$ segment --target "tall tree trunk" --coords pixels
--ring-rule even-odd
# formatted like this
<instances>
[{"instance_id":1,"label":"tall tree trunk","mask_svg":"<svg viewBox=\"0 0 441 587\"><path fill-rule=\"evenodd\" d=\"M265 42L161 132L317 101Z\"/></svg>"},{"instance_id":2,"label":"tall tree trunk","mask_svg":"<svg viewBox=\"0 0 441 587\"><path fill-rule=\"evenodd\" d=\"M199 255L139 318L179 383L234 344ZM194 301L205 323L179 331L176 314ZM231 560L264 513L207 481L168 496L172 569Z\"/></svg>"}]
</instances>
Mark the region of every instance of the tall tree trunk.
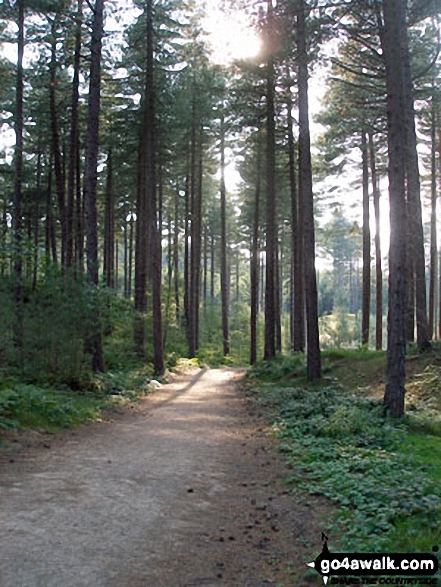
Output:
<instances>
[{"instance_id":1,"label":"tall tree trunk","mask_svg":"<svg viewBox=\"0 0 441 587\"><path fill-rule=\"evenodd\" d=\"M7 244L8 238L8 207L6 197L3 200L2 222L1 229L1 237L2 235L1 243L3 250L6 251ZM8 264L7 258L3 254L1 264L1 276L3 279L6 275Z\"/></svg>"},{"instance_id":2,"label":"tall tree trunk","mask_svg":"<svg viewBox=\"0 0 441 587\"><path fill-rule=\"evenodd\" d=\"M45 226L46 230L45 241L45 248L46 262L49 263L52 257L52 263L57 264L57 254L55 232L53 216L52 193L52 155L50 159L48 175L48 182L46 204L46 222Z\"/></svg>"},{"instance_id":3,"label":"tall tree trunk","mask_svg":"<svg viewBox=\"0 0 441 587\"><path fill-rule=\"evenodd\" d=\"M315 265L315 240L314 211L310 141L308 91L308 57L306 49L306 29L305 6L304 0L298 0L297 25L298 79L299 136L299 185L303 209L304 247L305 294L306 306L307 334L307 376L309 380L317 380L321 378L321 358L319 342L317 285Z\"/></svg>"},{"instance_id":4,"label":"tall tree trunk","mask_svg":"<svg viewBox=\"0 0 441 587\"><path fill-rule=\"evenodd\" d=\"M103 271L106 286L113 289L115 285L115 253L114 216L114 205L113 172L112 152L110 149L107 160L107 179L105 205L104 240L104 248Z\"/></svg>"},{"instance_id":5,"label":"tall tree trunk","mask_svg":"<svg viewBox=\"0 0 441 587\"><path fill-rule=\"evenodd\" d=\"M225 175L225 128L223 114L221 115L220 138L220 171L221 175L220 179L221 231L221 253L220 264L222 316L223 353L226 357L230 352L229 327L229 287L227 253L227 236L226 213L226 198Z\"/></svg>"},{"instance_id":6,"label":"tall tree trunk","mask_svg":"<svg viewBox=\"0 0 441 587\"><path fill-rule=\"evenodd\" d=\"M429 335L431 339L435 333L435 304L437 280L437 224L436 215L437 193L436 153L436 113L434 96L432 94L431 115L431 210L430 233L430 277L429 300Z\"/></svg>"},{"instance_id":7,"label":"tall tree trunk","mask_svg":"<svg viewBox=\"0 0 441 587\"><path fill-rule=\"evenodd\" d=\"M362 335L361 339L362 345L369 345L369 340L370 305L371 291L371 247L370 224L369 201L369 189L368 152L366 134L363 130L361 137L362 163L362 175L363 203L363 287L362 302Z\"/></svg>"},{"instance_id":8,"label":"tall tree trunk","mask_svg":"<svg viewBox=\"0 0 441 587\"><path fill-rule=\"evenodd\" d=\"M88 108L88 121L86 151L86 161L84 190L86 214L86 233L87 239L86 246L87 268L88 279L93 286L98 286L99 279L98 242L97 217L97 171L99 140L100 90L101 82L101 60L103 29L104 0L96 0L92 29L90 74ZM87 347L92 357L92 370L97 371L104 371L105 367L102 343L102 330L100 314L97 307L93 311L91 330L87 343Z\"/></svg>"},{"instance_id":9,"label":"tall tree trunk","mask_svg":"<svg viewBox=\"0 0 441 587\"><path fill-rule=\"evenodd\" d=\"M206 308L207 302L208 280L208 225L205 221L204 228L204 237L203 270L203 275L202 292L204 311Z\"/></svg>"},{"instance_id":10,"label":"tall tree trunk","mask_svg":"<svg viewBox=\"0 0 441 587\"><path fill-rule=\"evenodd\" d=\"M439 338L441 338L441 254L440 257L439 275L438 292L438 328ZM440 191L441 193L441 129L438 129L437 141L438 147L438 172Z\"/></svg>"},{"instance_id":11,"label":"tall tree trunk","mask_svg":"<svg viewBox=\"0 0 441 587\"><path fill-rule=\"evenodd\" d=\"M292 106L292 100L290 96L287 102L287 119L289 162L289 166L291 213L291 226L292 240L291 245L292 249L291 254L291 307L290 311L291 341L294 352L303 352L305 347L305 315L304 292L303 247L303 223L299 221L299 212L301 208L297 183L296 172L295 149L293 130Z\"/></svg>"},{"instance_id":12,"label":"tall tree trunk","mask_svg":"<svg viewBox=\"0 0 441 587\"><path fill-rule=\"evenodd\" d=\"M189 312L190 298L189 274L190 268L189 248L190 228L190 206L189 179L190 171L187 170L184 193L184 273L184 314L185 326L187 337L188 346L190 347L190 317Z\"/></svg>"},{"instance_id":13,"label":"tall tree trunk","mask_svg":"<svg viewBox=\"0 0 441 587\"><path fill-rule=\"evenodd\" d=\"M277 243L276 255L275 258L276 262L275 267L275 274L276 280L275 287L276 309L276 319L275 323L276 335L276 352L281 353L282 351L281 307L282 303L282 265L283 253L281 243Z\"/></svg>"},{"instance_id":14,"label":"tall tree trunk","mask_svg":"<svg viewBox=\"0 0 441 587\"><path fill-rule=\"evenodd\" d=\"M275 182L275 111L274 104L275 82L274 60L275 42L274 19L272 1L268 0L267 7L267 47L268 53L266 91L266 132L267 143L266 158L267 185L266 202L266 281L265 304L265 331L264 360L270 359L276 355L276 313L277 309L276 298L276 284L277 224L277 215L276 210L277 206Z\"/></svg>"},{"instance_id":15,"label":"tall tree trunk","mask_svg":"<svg viewBox=\"0 0 441 587\"><path fill-rule=\"evenodd\" d=\"M173 250L174 284L175 303L176 321L177 325L181 324L180 323L180 303L179 280L179 187L177 187L175 197L174 222L174 237Z\"/></svg>"},{"instance_id":16,"label":"tall tree trunk","mask_svg":"<svg viewBox=\"0 0 441 587\"><path fill-rule=\"evenodd\" d=\"M78 0L77 5L75 38L74 61L73 67L74 71L72 85L71 116L70 141L68 176L67 204L66 211L66 268L69 269L72 265L74 261L75 225L74 221L75 215L75 187L77 160L79 156L78 146L79 138L79 117L78 113L79 99L79 83L82 37L82 6L83 0Z\"/></svg>"},{"instance_id":17,"label":"tall tree trunk","mask_svg":"<svg viewBox=\"0 0 441 587\"><path fill-rule=\"evenodd\" d=\"M401 54L403 69L403 99L405 132L405 156L407 183L410 213L411 241L413 246L415 281L416 320L417 334L417 342L419 349L423 350L430 345L427 315L426 285L424 239L424 233L422 220L420 186L420 180L415 123L413 88L410 65L410 56L408 42L406 15L407 0L402 0L405 21L403 26Z\"/></svg>"},{"instance_id":18,"label":"tall tree trunk","mask_svg":"<svg viewBox=\"0 0 441 587\"><path fill-rule=\"evenodd\" d=\"M212 306L214 302L215 292L215 284L214 286L215 280L215 242L214 231L212 227L210 246L210 258L211 256L210 263L210 295Z\"/></svg>"},{"instance_id":19,"label":"tall tree trunk","mask_svg":"<svg viewBox=\"0 0 441 587\"><path fill-rule=\"evenodd\" d=\"M202 239L202 214L203 166L203 156L204 152L203 147L203 125L201 122L199 129L199 142L198 165L197 169L198 173L197 178L197 206L196 210L197 232L197 238L195 239L196 247L196 262L195 266L196 270L194 278L195 306L195 336L196 350L199 350L199 341L200 329L199 325L200 319L200 301L201 269Z\"/></svg>"},{"instance_id":20,"label":"tall tree trunk","mask_svg":"<svg viewBox=\"0 0 441 587\"><path fill-rule=\"evenodd\" d=\"M124 247L124 297L128 299L128 230L127 213L125 213L124 220L124 241L123 239Z\"/></svg>"},{"instance_id":21,"label":"tall tree trunk","mask_svg":"<svg viewBox=\"0 0 441 587\"><path fill-rule=\"evenodd\" d=\"M154 60L153 39L154 35L153 24L153 0L147 0L146 10L147 14L147 61L145 119L144 131L145 157L145 163L146 171L144 177L146 183L142 187L145 192L148 229L150 236L150 271L152 284L153 334L153 345L154 353L153 360L155 373L159 374L164 371L163 344L161 292L162 284L162 258L161 237L158 225L158 205L156 193L155 131L155 97L154 74Z\"/></svg>"},{"instance_id":22,"label":"tall tree trunk","mask_svg":"<svg viewBox=\"0 0 441 587\"><path fill-rule=\"evenodd\" d=\"M259 238L260 216L261 182L261 140L259 135L256 162L256 182L254 206L253 217L253 227L251 251L250 270L250 287L251 297L250 302L251 306L250 339L250 364L253 365L257 362L257 331L259 308L259 269L260 263Z\"/></svg>"},{"instance_id":23,"label":"tall tree trunk","mask_svg":"<svg viewBox=\"0 0 441 587\"><path fill-rule=\"evenodd\" d=\"M382 39L386 68L388 121L389 175L390 221L389 284L388 342L387 355L387 370L388 380L384 397L385 408L393 417L401 417L404 413L405 361L405 331L404 327L406 263L405 255L406 237L403 227L405 223L405 126L402 48L403 44L402 38L406 33L405 17L402 0L384 0L383 5L385 30Z\"/></svg>"},{"instance_id":24,"label":"tall tree trunk","mask_svg":"<svg viewBox=\"0 0 441 587\"><path fill-rule=\"evenodd\" d=\"M132 286L133 280L132 276L133 270L133 263L134 233L134 222L133 213L131 213L129 223L129 252L128 257L129 255L128 264L128 287L127 291L129 300L132 296Z\"/></svg>"},{"instance_id":25,"label":"tall tree trunk","mask_svg":"<svg viewBox=\"0 0 441 587\"><path fill-rule=\"evenodd\" d=\"M84 194L82 196L81 181L81 164L79 138L78 140L77 146L78 154L76 160L76 191L75 214L75 221L76 225L75 236L76 236L75 243L75 259L77 272L81 274L84 272L84 239L85 217Z\"/></svg>"},{"instance_id":26,"label":"tall tree trunk","mask_svg":"<svg viewBox=\"0 0 441 587\"><path fill-rule=\"evenodd\" d=\"M56 77L57 67L56 44L57 40L56 19L51 24L51 44L50 77L49 91L50 103L50 113L52 136L52 147L55 175L55 179L61 229L61 262L64 269L66 262L66 217L65 194L65 189L62 157L60 143L58 117L56 101L56 89L57 81Z\"/></svg>"},{"instance_id":27,"label":"tall tree trunk","mask_svg":"<svg viewBox=\"0 0 441 587\"><path fill-rule=\"evenodd\" d=\"M12 224L13 234L13 246L14 254L13 258L15 319L13 333L14 346L21 351L24 343L24 325L23 304L24 300L23 269L22 201L23 173L23 98L24 85L23 76L24 30L24 0L18 0L17 4L18 16L17 22L18 26L17 47L16 92L15 116L14 127L16 140L14 157L15 169L15 177Z\"/></svg>"},{"instance_id":28,"label":"tall tree trunk","mask_svg":"<svg viewBox=\"0 0 441 587\"><path fill-rule=\"evenodd\" d=\"M41 191L42 168L42 158L43 156L41 150L40 139L39 141L37 160L37 189L35 205L34 222L34 258L33 267L32 290L35 291L37 287L38 271L38 262L39 254L38 256L39 246L40 210L40 204L42 189Z\"/></svg>"},{"instance_id":29,"label":"tall tree trunk","mask_svg":"<svg viewBox=\"0 0 441 587\"><path fill-rule=\"evenodd\" d=\"M380 195L378 185L376 164L374 138L370 132L369 137L369 148L372 186L375 218L375 249L376 271L376 350L382 350L383 310L383 289L382 266L381 250L380 229Z\"/></svg>"}]
</instances>

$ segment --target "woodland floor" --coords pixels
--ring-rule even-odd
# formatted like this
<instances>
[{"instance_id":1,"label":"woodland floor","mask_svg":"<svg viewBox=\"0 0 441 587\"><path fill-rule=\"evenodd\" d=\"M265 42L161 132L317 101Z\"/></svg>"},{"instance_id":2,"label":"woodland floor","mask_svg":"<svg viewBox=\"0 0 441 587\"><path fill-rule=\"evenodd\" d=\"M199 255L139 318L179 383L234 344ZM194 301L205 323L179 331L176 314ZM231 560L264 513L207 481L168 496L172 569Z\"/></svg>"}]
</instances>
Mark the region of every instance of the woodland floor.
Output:
<instances>
[{"instance_id":1,"label":"woodland floor","mask_svg":"<svg viewBox=\"0 0 441 587\"><path fill-rule=\"evenodd\" d=\"M320 585L319 577L306 581L300 578L309 563L321 549L321 529L319 524L330 512L329 504L307 498L300 500L289 493L282 483L288 471L255 405L238 390L241 370L224 369L195 371L175 376L171 382L130 409L121 410L109 419L55 435L18 432L8 438L9 448L0 449L0 587L175 587L220 586L243 587Z\"/></svg>"}]
</instances>

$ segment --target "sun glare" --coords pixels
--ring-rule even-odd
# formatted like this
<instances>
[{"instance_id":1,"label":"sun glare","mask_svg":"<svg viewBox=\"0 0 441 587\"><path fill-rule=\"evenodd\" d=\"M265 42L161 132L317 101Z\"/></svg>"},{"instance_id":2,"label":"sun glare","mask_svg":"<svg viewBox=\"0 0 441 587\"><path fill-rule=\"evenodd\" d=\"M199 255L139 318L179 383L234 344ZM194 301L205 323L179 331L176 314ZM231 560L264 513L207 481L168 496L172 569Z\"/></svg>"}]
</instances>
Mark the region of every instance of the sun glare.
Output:
<instances>
[{"instance_id":1,"label":"sun glare","mask_svg":"<svg viewBox=\"0 0 441 587\"><path fill-rule=\"evenodd\" d=\"M212 60L218 64L227 65L236 59L245 59L255 57L261 49L261 40L258 35L251 26L244 12L238 11L233 13L227 14L216 8L210 9L204 22L204 28L208 34L208 43L212 52Z\"/></svg>"}]
</instances>

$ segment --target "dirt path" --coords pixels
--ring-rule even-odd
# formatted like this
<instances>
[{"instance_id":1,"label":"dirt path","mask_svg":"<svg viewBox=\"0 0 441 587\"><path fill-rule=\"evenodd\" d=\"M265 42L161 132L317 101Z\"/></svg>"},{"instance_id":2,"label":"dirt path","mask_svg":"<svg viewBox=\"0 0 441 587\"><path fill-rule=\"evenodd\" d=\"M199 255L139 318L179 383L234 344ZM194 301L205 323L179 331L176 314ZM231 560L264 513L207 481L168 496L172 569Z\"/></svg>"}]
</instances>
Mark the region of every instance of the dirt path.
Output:
<instances>
[{"instance_id":1,"label":"dirt path","mask_svg":"<svg viewBox=\"0 0 441 587\"><path fill-rule=\"evenodd\" d=\"M296 504L280 482L287 473L270 439L253 413L254 407L238 393L236 383L241 374L233 370L210 370L178 376L173 382L141 402L140 406L108 422L86 426L59 436L44 436L42 445L21 451L0 450L0 587L175 587L206 586L259 587L265 585L301 585L292 573L303 573L305 560L320 548L319 510L306 503Z\"/></svg>"}]
</instances>

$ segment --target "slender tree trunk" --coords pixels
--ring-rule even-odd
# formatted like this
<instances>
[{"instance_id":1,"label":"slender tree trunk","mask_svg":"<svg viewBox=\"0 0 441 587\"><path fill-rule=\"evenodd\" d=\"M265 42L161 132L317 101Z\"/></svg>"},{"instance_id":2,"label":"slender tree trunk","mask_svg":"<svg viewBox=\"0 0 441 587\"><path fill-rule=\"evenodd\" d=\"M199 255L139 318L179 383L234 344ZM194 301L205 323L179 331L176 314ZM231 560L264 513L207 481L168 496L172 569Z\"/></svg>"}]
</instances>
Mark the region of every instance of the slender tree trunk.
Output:
<instances>
[{"instance_id":1,"label":"slender tree trunk","mask_svg":"<svg viewBox=\"0 0 441 587\"><path fill-rule=\"evenodd\" d=\"M441 253L440 256L439 276L438 291L438 326L439 338L441 338ZM438 130L437 142L438 146L438 172L440 191L441 193L441 130Z\"/></svg>"},{"instance_id":2,"label":"slender tree trunk","mask_svg":"<svg viewBox=\"0 0 441 587\"><path fill-rule=\"evenodd\" d=\"M35 206L34 223L34 258L33 267L32 290L35 291L37 287L38 274L39 244L40 210L40 204L42 189L41 191L42 168L42 153L39 139L39 143L37 159L37 190Z\"/></svg>"},{"instance_id":3,"label":"slender tree trunk","mask_svg":"<svg viewBox=\"0 0 441 587\"><path fill-rule=\"evenodd\" d=\"M111 288L115 288L115 253L114 214L114 203L113 172L112 151L110 150L108 155L107 164L107 179L105 205L104 240L104 255L103 270L105 282L107 287Z\"/></svg>"},{"instance_id":4,"label":"slender tree trunk","mask_svg":"<svg viewBox=\"0 0 441 587\"><path fill-rule=\"evenodd\" d=\"M97 166L98 160L99 138L100 94L101 80L101 54L102 48L104 0L96 0L92 29L90 79L89 84L88 119L84 191L86 211L86 231L87 239L86 250L88 279L93 286L98 286L99 282L98 242L97 219ZM105 367L102 343L102 331L101 320L98 308L94 308L92 319L91 331L87 343L87 347L92 357L92 367L94 371L104 371Z\"/></svg>"},{"instance_id":5,"label":"slender tree trunk","mask_svg":"<svg viewBox=\"0 0 441 587\"><path fill-rule=\"evenodd\" d=\"M389 260L389 300L387 366L388 381L384 397L385 408L393 417L401 417L404 413L405 361L405 351L406 347L404 323L405 307L406 250L405 219L405 127L402 49L405 30L405 18L402 0L383 0L384 26L383 45L386 68L388 122L390 223L391 230Z\"/></svg>"},{"instance_id":6,"label":"slender tree trunk","mask_svg":"<svg viewBox=\"0 0 441 587\"><path fill-rule=\"evenodd\" d=\"M222 113L220 131L220 171L221 175L220 179L221 231L221 257L220 261L221 281L222 322L223 346L223 353L226 357L230 352L229 327L229 281L227 273L228 269L227 258L227 236L226 213L226 198L225 175L225 128L223 115Z\"/></svg>"},{"instance_id":7,"label":"slender tree trunk","mask_svg":"<svg viewBox=\"0 0 441 587\"><path fill-rule=\"evenodd\" d=\"M66 268L69 269L72 265L74 261L75 226L74 222L75 212L75 186L77 159L79 156L78 148L79 136L79 117L78 113L79 99L79 83L82 37L82 0L78 0L77 5L74 58L74 72L72 84L71 118L69 164L68 171L67 209L66 210Z\"/></svg>"},{"instance_id":8,"label":"slender tree trunk","mask_svg":"<svg viewBox=\"0 0 441 587\"><path fill-rule=\"evenodd\" d=\"M383 289L382 266L381 250L380 229L380 195L378 185L376 165L374 139L371 133L369 135L369 145L370 161L373 196L375 220L375 249L376 271L376 350L382 350L382 338L383 300Z\"/></svg>"},{"instance_id":9,"label":"slender tree trunk","mask_svg":"<svg viewBox=\"0 0 441 587\"><path fill-rule=\"evenodd\" d=\"M84 271L84 235L85 217L84 194L82 196L81 179L81 164L79 138L78 137L77 147L76 170L76 190L75 213L75 219L76 227L75 234L76 238L75 243L75 260L78 273L82 274Z\"/></svg>"},{"instance_id":10,"label":"slender tree trunk","mask_svg":"<svg viewBox=\"0 0 441 587\"><path fill-rule=\"evenodd\" d=\"M411 210L407 192L407 199L405 203L406 221L407 241L409 245L406 250L406 294L405 317L405 333L406 341L410 343L415 342L415 265L414 252L415 248L412 242L412 229Z\"/></svg>"},{"instance_id":11,"label":"slender tree trunk","mask_svg":"<svg viewBox=\"0 0 441 587\"><path fill-rule=\"evenodd\" d=\"M56 76L57 68L56 45L57 35L55 19L51 24L52 30L52 45L51 49L50 74L49 94L50 100L50 113L52 136L52 148L54 160L55 179L61 229L61 262L64 269L66 260L66 217L65 194L63 167L63 163L60 144L58 116L57 112L56 97L56 89L57 81Z\"/></svg>"},{"instance_id":12,"label":"slender tree trunk","mask_svg":"<svg viewBox=\"0 0 441 587\"><path fill-rule=\"evenodd\" d=\"M306 48L306 31L305 4L304 0L298 0L297 24L298 76L299 139L299 184L303 209L304 247L305 292L307 329L307 376L309 380L317 380L321 378L321 359L319 341L318 316L318 302L315 263L315 240L314 211L309 122L308 85L308 58Z\"/></svg>"},{"instance_id":13,"label":"slender tree trunk","mask_svg":"<svg viewBox=\"0 0 441 587\"><path fill-rule=\"evenodd\" d=\"M429 335L431 339L435 333L435 305L437 278L437 223L436 219L437 189L436 156L436 113L434 99L432 94L431 115L431 211L430 234L430 277L429 300Z\"/></svg>"},{"instance_id":14,"label":"slender tree trunk","mask_svg":"<svg viewBox=\"0 0 441 587\"><path fill-rule=\"evenodd\" d=\"M202 292L204 311L206 308L207 302L208 280L208 225L206 222L204 225L204 243L203 266L203 277Z\"/></svg>"},{"instance_id":15,"label":"slender tree trunk","mask_svg":"<svg viewBox=\"0 0 441 587\"><path fill-rule=\"evenodd\" d=\"M163 341L163 346L165 351L167 341L168 333L170 322L170 311L172 292L173 268L173 262L172 219L170 214L168 219L167 228L167 239L168 243L167 250L167 290L165 310L165 321Z\"/></svg>"},{"instance_id":16,"label":"slender tree trunk","mask_svg":"<svg viewBox=\"0 0 441 587\"><path fill-rule=\"evenodd\" d=\"M158 225L158 204L156 194L155 132L155 89L154 85L153 20L153 0L147 0L146 10L147 14L147 64L146 87L145 134L143 138L145 145L145 159L146 171L145 176L146 184L142 186L145 191L147 219L149 225L150 243L150 270L152 282L153 338L154 355L153 359L155 373L161 374L164 370L162 318L161 291L162 283L162 260L161 237Z\"/></svg>"},{"instance_id":17,"label":"slender tree trunk","mask_svg":"<svg viewBox=\"0 0 441 587\"><path fill-rule=\"evenodd\" d=\"M291 340L294 352L303 352L305 347L305 315L304 292L303 249L303 223L299 221L299 212L301 208L299 200L300 195L298 190L296 174L295 148L293 130L292 107L291 96L287 102L287 115L289 162L289 168L291 207L292 240L291 263L291 318L290 322L291 326Z\"/></svg>"},{"instance_id":18,"label":"slender tree trunk","mask_svg":"<svg viewBox=\"0 0 441 587\"><path fill-rule=\"evenodd\" d=\"M411 241L413 245L415 281L416 322L417 332L417 342L419 349L423 350L430 345L427 315L424 234L422 219L420 188L420 180L415 123L413 88L410 66L410 56L408 44L407 23L405 22L401 39L402 45L401 50L403 69L404 113L405 133L405 154L408 194L410 211ZM407 4L407 0L402 0L405 11Z\"/></svg>"},{"instance_id":19,"label":"slender tree trunk","mask_svg":"<svg viewBox=\"0 0 441 587\"><path fill-rule=\"evenodd\" d=\"M276 242L275 269L275 289L276 315L275 325L276 337L275 335L276 343L276 352L281 353L282 351L282 342L281 319L281 313L282 295L281 291L282 283L281 275L282 271L282 258L283 252L281 243Z\"/></svg>"},{"instance_id":20,"label":"slender tree trunk","mask_svg":"<svg viewBox=\"0 0 441 587\"><path fill-rule=\"evenodd\" d=\"M174 234L173 255L174 277L175 308L176 316L176 322L178 326L180 323L180 306L179 277L179 187L177 187L176 192L175 199L174 222Z\"/></svg>"},{"instance_id":21,"label":"slender tree trunk","mask_svg":"<svg viewBox=\"0 0 441 587\"><path fill-rule=\"evenodd\" d=\"M133 270L133 259L134 237L134 222L133 215L131 212L129 223L129 249L128 272L128 290L127 290L129 300L132 296L132 286L133 280L132 276Z\"/></svg>"},{"instance_id":22,"label":"slender tree trunk","mask_svg":"<svg viewBox=\"0 0 441 587\"><path fill-rule=\"evenodd\" d=\"M119 285L119 278L118 280L119 272L119 244L118 237L114 235L114 266L113 283L112 287L117 291L118 291Z\"/></svg>"},{"instance_id":23,"label":"slender tree trunk","mask_svg":"<svg viewBox=\"0 0 441 587\"><path fill-rule=\"evenodd\" d=\"M6 250L7 246L8 238L8 210L7 201L5 197L3 200L2 222L1 231L2 239L1 241L3 249ZM3 279L6 275L8 265L7 258L3 254L1 264L1 276Z\"/></svg>"},{"instance_id":24,"label":"slender tree trunk","mask_svg":"<svg viewBox=\"0 0 441 587\"><path fill-rule=\"evenodd\" d=\"M188 346L190 347L190 317L189 313L190 299L189 275L190 265L189 253L190 223L190 204L189 197L190 199L189 186L189 171L186 177L184 195L184 206L185 210L184 212L185 216L184 223L184 315Z\"/></svg>"},{"instance_id":25,"label":"slender tree trunk","mask_svg":"<svg viewBox=\"0 0 441 587\"><path fill-rule=\"evenodd\" d=\"M369 340L370 305L371 291L371 247L370 224L369 201L369 190L368 151L366 134L363 130L361 137L362 163L362 167L363 207L363 279L362 310L362 337L361 339L362 345L369 345Z\"/></svg>"},{"instance_id":26,"label":"slender tree trunk","mask_svg":"<svg viewBox=\"0 0 441 587\"><path fill-rule=\"evenodd\" d=\"M199 350L199 341L200 329L199 325L200 319L200 303L201 269L202 237L202 207L203 173L203 156L204 152L203 147L203 125L201 122L199 129L199 150L198 157L197 198L196 218L197 224L196 253L197 253L195 266L196 268L194 288L195 294L195 336L196 350Z\"/></svg>"},{"instance_id":27,"label":"slender tree trunk","mask_svg":"<svg viewBox=\"0 0 441 587\"><path fill-rule=\"evenodd\" d=\"M267 182L266 205L266 282L265 305L265 331L264 360L270 359L276 355L276 313L277 309L276 298L276 284L277 224L276 220L277 216L276 210L277 206L275 182L275 111L274 104L275 82L274 60L275 42L274 20L272 2L268 0L267 9L267 47L268 53L266 89L266 136L267 140L266 161Z\"/></svg>"},{"instance_id":28,"label":"slender tree trunk","mask_svg":"<svg viewBox=\"0 0 441 587\"><path fill-rule=\"evenodd\" d=\"M18 16L17 22L18 26L17 47L16 92L15 116L14 127L16 140L14 157L15 169L15 177L12 224L13 236L13 252L15 321L13 332L13 338L14 346L21 351L24 343L24 310L23 306L24 298L23 273L23 250L22 219L23 155L23 93L24 89L23 72L24 32L24 0L18 0L17 4Z\"/></svg>"},{"instance_id":29,"label":"slender tree trunk","mask_svg":"<svg viewBox=\"0 0 441 587\"><path fill-rule=\"evenodd\" d=\"M124 247L124 297L128 299L128 229L127 214L125 214L124 221L124 241L123 239Z\"/></svg>"},{"instance_id":30,"label":"slender tree trunk","mask_svg":"<svg viewBox=\"0 0 441 587\"><path fill-rule=\"evenodd\" d=\"M57 262L57 254L55 232L53 215L52 192L52 157L51 155L49 165L47 194L46 205L46 234L45 251L47 263L52 257L52 261L55 265Z\"/></svg>"},{"instance_id":31,"label":"slender tree trunk","mask_svg":"<svg viewBox=\"0 0 441 587\"><path fill-rule=\"evenodd\" d=\"M210 266L210 292L211 302L213 306L215 294L215 244L214 229L211 233L210 248L210 253L211 257Z\"/></svg>"},{"instance_id":32,"label":"slender tree trunk","mask_svg":"<svg viewBox=\"0 0 441 587\"><path fill-rule=\"evenodd\" d=\"M251 297L250 302L251 306L250 339L250 364L253 365L257 362L257 331L259 308L259 269L260 263L259 238L260 216L261 182L261 140L259 136L256 163L256 182L254 206L253 219L253 227L251 251L250 270L250 285Z\"/></svg>"}]
</instances>

